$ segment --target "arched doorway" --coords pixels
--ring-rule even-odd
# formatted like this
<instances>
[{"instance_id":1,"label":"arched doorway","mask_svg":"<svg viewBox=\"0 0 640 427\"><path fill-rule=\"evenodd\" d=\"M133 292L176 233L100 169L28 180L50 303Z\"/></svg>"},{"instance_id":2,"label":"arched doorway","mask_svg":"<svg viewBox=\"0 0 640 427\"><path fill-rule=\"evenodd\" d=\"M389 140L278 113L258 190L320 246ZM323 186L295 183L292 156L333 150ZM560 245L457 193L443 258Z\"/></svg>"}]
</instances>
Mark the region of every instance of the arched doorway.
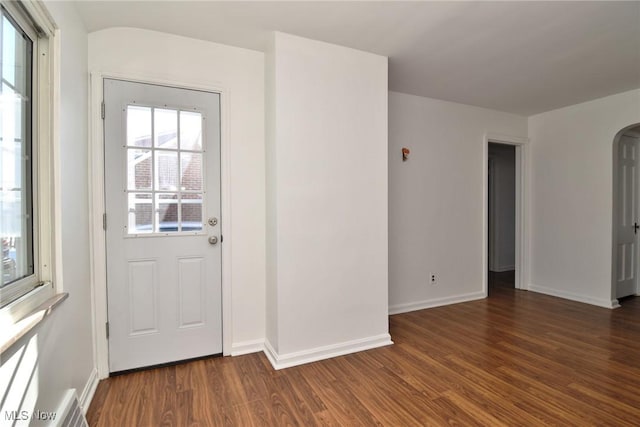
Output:
<instances>
[{"instance_id":1,"label":"arched doorway","mask_svg":"<svg viewBox=\"0 0 640 427\"><path fill-rule=\"evenodd\" d=\"M633 296L640 295L640 280L638 279L640 262L640 123L624 128L615 135L613 147L613 201L612 254L612 300L618 300Z\"/></svg>"}]
</instances>

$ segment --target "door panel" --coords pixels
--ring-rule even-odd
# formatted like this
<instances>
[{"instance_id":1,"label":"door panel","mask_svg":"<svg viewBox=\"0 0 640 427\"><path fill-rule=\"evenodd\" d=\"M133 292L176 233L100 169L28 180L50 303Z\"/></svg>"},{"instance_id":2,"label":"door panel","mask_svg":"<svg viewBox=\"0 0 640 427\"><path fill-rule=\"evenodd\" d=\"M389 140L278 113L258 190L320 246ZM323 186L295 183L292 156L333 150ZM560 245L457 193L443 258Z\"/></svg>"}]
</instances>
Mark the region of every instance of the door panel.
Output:
<instances>
[{"instance_id":1,"label":"door panel","mask_svg":"<svg viewBox=\"0 0 640 427\"><path fill-rule=\"evenodd\" d=\"M636 138L626 136L622 136L619 142L618 159L618 223L617 236L618 240L616 273L617 271L616 298L619 298L635 294L637 283L638 256L637 249L638 242L635 225L639 221L638 214L637 198L638 186L637 180L638 162L638 142Z\"/></svg>"},{"instance_id":2,"label":"door panel","mask_svg":"<svg viewBox=\"0 0 640 427\"><path fill-rule=\"evenodd\" d=\"M105 190L107 221L107 274L109 329L109 370L113 372L222 353L221 258L220 243L210 244L207 238L215 236L220 241L220 103L218 94L146 84L104 79L105 114ZM215 225L208 225L207 218L216 218Z\"/></svg>"}]
</instances>

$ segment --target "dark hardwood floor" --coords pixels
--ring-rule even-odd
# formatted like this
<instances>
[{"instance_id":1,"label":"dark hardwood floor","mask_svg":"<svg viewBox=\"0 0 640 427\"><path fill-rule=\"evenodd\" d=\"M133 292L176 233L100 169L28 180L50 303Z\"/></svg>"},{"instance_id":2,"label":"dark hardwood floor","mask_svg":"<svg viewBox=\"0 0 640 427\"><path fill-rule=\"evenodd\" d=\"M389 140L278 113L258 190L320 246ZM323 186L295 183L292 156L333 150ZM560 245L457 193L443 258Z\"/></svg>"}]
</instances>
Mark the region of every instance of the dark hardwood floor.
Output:
<instances>
[{"instance_id":1,"label":"dark hardwood floor","mask_svg":"<svg viewBox=\"0 0 640 427\"><path fill-rule=\"evenodd\" d=\"M398 426L423 425L481 425L640 426L640 298L625 300L622 308L610 310L498 285L491 288L489 299L391 316L390 329L395 345L274 372L264 354L210 359L110 378L100 383L88 413L90 426L198 426L301 425L375 425Z\"/></svg>"},{"instance_id":2,"label":"dark hardwood floor","mask_svg":"<svg viewBox=\"0 0 640 427\"><path fill-rule=\"evenodd\" d=\"M488 276L489 292L490 297L497 288L506 288L515 289L515 270L509 270L511 271L499 272L495 272L489 271Z\"/></svg>"}]
</instances>

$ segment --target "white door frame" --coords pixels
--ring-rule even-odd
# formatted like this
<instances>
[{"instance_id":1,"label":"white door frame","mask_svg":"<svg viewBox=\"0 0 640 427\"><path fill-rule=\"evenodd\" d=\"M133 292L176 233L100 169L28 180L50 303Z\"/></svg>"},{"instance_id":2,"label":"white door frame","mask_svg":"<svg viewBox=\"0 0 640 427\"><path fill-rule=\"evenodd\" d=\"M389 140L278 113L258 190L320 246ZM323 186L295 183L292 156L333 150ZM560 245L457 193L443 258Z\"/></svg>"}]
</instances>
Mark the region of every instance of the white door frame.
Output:
<instances>
[{"instance_id":1,"label":"white door frame","mask_svg":"<svg viewBox=\"0 0 640 427\"><path fill-rule=\"evenodd\" d=\"M617 274L616 270L617 266L618 226L617 220L618 216L618 155L620 138L625 134L638 134L635 132L629 132L629 130L640 125L640 123L636 123L628 126L620 130L614 137L612 148L613 148L612 171L612 249L611 272L611 308L619 308L620 306L617 296ZM636 294L640 296L640 282L636 277Z\"/></svg>"},{"instance_id":2,"label":"white door frame","mask_svg":"<svg viewBox=\"0 0 640 427\"><path fill-rule=\"evenodd\" d=\"M488 297L488 151L489 143L498 143L515 146L515 187L516 215L515 222L516 226L515 235L515 289L528 290L529 286L528 274L529 268L529 231L527 214L529 197L528 184L529 162L529 138L510 136L493 133L485 133L483 143L483 165L482 169L483 201L483 222L482 257L482 284L484 295Z\"/></svg>"},{"instance_id":3,"label":"white door frame","mask_svg":"<svg viewBox=\"0 0 640 427\"><path fill-rule=\"evenodd\" d=\"M106 258L106 240L103 225L103 214L105 210L104 171L104 133L102 116L103 79L115 79L187 89L211 92L220 94L221 156L221 233L225 238L221 248L222 254L222 279L223 355L229 355L231 351L232 336L231 293L231 242L230 158L228 115L229 107L229 91L223 87L204 86L196 84L159 79L145 75L137 75L97 71L90 72L89 141L90 241L91 278L94 352L94 356L99 378L103 379L109 376L108 351L108 341L106 335L106 323L108 318L107 303Z\"/></svg>"}]
</instances>

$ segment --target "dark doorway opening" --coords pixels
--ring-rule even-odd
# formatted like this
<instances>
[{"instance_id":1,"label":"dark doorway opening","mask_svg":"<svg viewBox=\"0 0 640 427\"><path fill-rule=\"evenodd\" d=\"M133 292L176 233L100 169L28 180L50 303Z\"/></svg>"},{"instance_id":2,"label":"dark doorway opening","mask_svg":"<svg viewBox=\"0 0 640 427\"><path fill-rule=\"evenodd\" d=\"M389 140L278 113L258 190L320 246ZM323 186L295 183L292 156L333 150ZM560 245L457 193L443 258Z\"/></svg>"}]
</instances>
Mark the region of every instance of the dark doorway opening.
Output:
<instances>
[{"instance_id":1,"label":"dark doorway opening","mask_svg":"<svg viewBox=\"0 0 640 427\"><path fill-rule=\"evenodd\" d=\"M512 145L493 143L489 143L488 152L488 269L488 287L489 295L497 288L515 289L516 217L516 147Z\"/></svg>"}]
</instances>

